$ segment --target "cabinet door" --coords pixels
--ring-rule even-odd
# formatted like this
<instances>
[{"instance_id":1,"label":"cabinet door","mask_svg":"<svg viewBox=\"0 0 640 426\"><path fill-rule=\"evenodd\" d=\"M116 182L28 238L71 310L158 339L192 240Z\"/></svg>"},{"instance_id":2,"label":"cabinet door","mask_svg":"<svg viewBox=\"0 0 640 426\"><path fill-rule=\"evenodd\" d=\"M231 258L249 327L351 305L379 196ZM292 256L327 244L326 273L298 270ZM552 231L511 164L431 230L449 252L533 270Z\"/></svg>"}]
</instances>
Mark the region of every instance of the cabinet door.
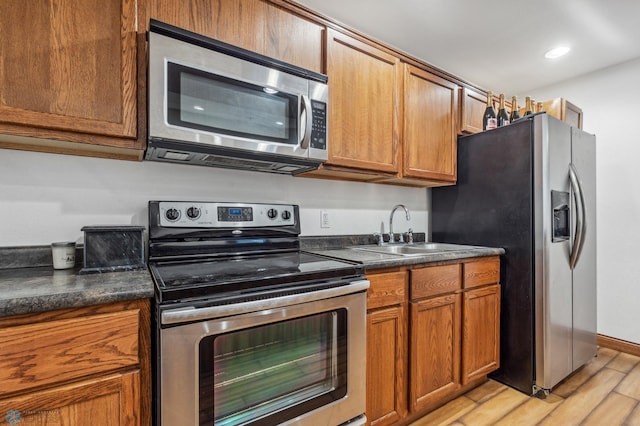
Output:
<instances>
[{"instance_id":1,"label":"cabinet door","mask_svg":"<svg viewBox=\"0 0 640 426\"><path fill-rule=\"evenodd\" d=\"M398 147L399 91L402 75L399 59L375 47L328 28L327 55L327 71L330 86L329 95L329 157L328 164L379 172L396 173L398 169Z\"/></svg>"},{"instance_id":2,"label":"cabinet door","mask_svg":"<svg viewBox=\"0 0 640 426\"><path fill-rule=\"evenodd\" d=\"M367 314L367 395L366 410L367 424L378 426L389 425L401 420L406 415L406 381L405 366L406 350L405 317L403 304L379 310L371 311Z\"/></svg>"},{"instance_id":3,"label":"cabinet door","mask_svg":"<svg viewBox=\"0 0 640 426\"><path fill-rule=\"evenodd\" d=\"M463 346L462 371L462 380L463 384L485 375L499 368L500 326L500 285L493 285L464 292L463 313L463 333L462 342Z\"/></svg>"},{"instance_id":4,"label":"cabinet door","mask_svg":"<svg viewBox=\"0 0 640 426\"><path fill-rule=\"evenodd\" d=\"M140 389L140 374L136 371L126 374L117 374L31 393L21 396L0 400L0 412L8 424L23 424L79 426L90 425L115 426L135 426L140 425L139 411Z\"/></svg>"},{"instance_id":5,"label":"cabinet door","mask_svg":"<svg viewBox=\"0 0 640 426\"><path fill-rule=\"evenodd\" d=\"M40 1L2 0L0 4L0 50L2 54L0 72L0 132L51 139L62 139L74 142L88 142L135 148L137 133L136 92L136 2L132 0L74 0L64 1L44 0ZM92 134L94 138L67 134L63 136L55 131ZM131 139L127 141L121 139L97 140L99 136Z\"/></svg>"},{"instance_id":6,"label":"cabinet door","mask_svg":"<svg viewBox=\"0 0 640 426\"><path fill-rule=\"evenodd\" d=\"M486 106L486 95L474 90L464 87L460 91L461 100L459 134L471 134L478 133L483 131L483 117Z\"/></svg>"},{"instance_id":7,"label":"cabinet door","mask_svg":"<svg viewBox=\"0 0 640 426\"><path fill-rule=\"evenodd\" d=\"M403 176L452 182L456 181L456 156L457 150L456 117L458 113L458 88L456 84L410 65L405 65L404 82L404 124L403 147Z\"/></svg>"},{"instance_id":8,"label":"cabinet door","mask_svg":"<svg viewBox=\"0 0 640 426\"><path fill-rule=\"evenodd\" d=\"M169 0L150 0L150 17L206 36L318 72L323 72L322 47L324 27L263 0L193 0L181 1Z\"/></svg>"},{"instance_id":9,"label":"cabinet door","mask_svg":"<svg viewBox=\"0 0 640 426\"><path fill-rule=\"evenodd\" d=\"M460 294L451 294L442 296L411 302L410 335L410 407L413 412L432 406L439 401L445 401L448 396L460 388L460 336L461 298Z\"/></svg>"},{"instance_id":10,"label":"cabinet door","mask_svg":"<svg viewBox=\"0 0 640 426\"><path fill-rule=\"evenodd\" d=\"M0 386L0 395L15 392L36 389L72 380L78 380L89 375L95 375L135 366L139 363L139 340L140 312L132 309L124 311L35 323L12 327L0 328L0 381L4 386Z\"/></svg>"}]
</instances>

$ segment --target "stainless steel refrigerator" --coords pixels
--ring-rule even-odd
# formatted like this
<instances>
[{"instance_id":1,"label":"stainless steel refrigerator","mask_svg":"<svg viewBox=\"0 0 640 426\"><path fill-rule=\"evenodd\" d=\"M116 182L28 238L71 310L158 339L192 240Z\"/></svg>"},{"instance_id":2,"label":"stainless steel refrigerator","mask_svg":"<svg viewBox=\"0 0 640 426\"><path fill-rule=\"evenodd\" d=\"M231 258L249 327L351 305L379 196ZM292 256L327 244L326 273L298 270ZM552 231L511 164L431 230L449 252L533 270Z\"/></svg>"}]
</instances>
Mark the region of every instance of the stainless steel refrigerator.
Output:
<instances>
[{"instance_id":1,"label":"stainless steel refrigerator","mask_svg":"<svg viewBox=\"0 0 640 426\"><path fill-rule=\"evenodd\" d=\"M596 178L595 137L545 114L535 114L501 128L458 139L458 181L456 186L432 189L431 208L432 241L503 247L506 251L501 260L501 351L500 368L492 374L493 378L528 394L544 394L596 355Z\"/></svg>"}]
</instances>

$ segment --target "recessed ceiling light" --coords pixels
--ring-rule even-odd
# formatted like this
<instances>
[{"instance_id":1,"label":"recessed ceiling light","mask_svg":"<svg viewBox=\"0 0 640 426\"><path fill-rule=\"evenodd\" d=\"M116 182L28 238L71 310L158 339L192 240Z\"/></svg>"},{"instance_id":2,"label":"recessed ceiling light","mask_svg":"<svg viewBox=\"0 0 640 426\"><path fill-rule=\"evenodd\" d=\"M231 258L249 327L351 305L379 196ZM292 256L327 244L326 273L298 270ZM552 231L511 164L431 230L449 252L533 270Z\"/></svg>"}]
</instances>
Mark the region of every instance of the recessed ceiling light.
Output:
<instances>
[{"instance_id":1,"label":"recessed ceiling light","mask_svg":"<svg viewBox=\"0 0 640 426\"><path fill-rule=\"evenodd\" d=\"M545 53L545 58L550 59L554 59L563 56L569 52L570 48L567 46L561 46L553 48Z\"/></svg>"}]
</instances>

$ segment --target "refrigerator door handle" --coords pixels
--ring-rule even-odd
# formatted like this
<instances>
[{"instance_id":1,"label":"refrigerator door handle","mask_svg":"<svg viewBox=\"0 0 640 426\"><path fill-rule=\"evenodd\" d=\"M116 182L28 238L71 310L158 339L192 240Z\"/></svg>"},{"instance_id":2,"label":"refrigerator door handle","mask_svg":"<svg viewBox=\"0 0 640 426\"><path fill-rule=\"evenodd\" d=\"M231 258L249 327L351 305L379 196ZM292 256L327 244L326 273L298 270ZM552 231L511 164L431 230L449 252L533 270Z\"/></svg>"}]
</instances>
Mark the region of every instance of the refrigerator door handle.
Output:
<instances>
[{"instance_id":1,"label":"refrigerator door handle","mask_svg":"<svg viewBox=\"0 0 640 426\"><path fill-rule=\"evenodd\" d=\"M586 220L586 210L584 197L580 180L575 167L572 162L569 166L569 176L575 201L576 209L576 229L574 241L570 256L570 268L574 269L578 261L584 245L584 241L586 234L587 225Z\"/></svg>"}]
</instances>

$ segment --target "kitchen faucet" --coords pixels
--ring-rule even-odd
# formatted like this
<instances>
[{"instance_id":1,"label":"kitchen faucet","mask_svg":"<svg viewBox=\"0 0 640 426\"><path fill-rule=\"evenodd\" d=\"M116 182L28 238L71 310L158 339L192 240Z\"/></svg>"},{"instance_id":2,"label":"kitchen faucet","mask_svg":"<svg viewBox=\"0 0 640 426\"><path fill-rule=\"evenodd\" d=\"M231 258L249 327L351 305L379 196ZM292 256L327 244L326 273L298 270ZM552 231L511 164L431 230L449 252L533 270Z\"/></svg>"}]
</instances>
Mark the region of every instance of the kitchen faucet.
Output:
<instances>
[{"instance_id":1,"label":"kitchen faucet","mask_svg":"<svg viewBox=\"0 0 640 426\"><path fill-rule=\"evenodd\" d=\"M408 209L402 204L396 204L391 211L389 222L389 242L394 244L395 240L395 236L393 230L393 218L395 211L399 208L400 208L404 209L406 216L406 220L409 221L410 219L410 214ZM400 234L400 238L399 242L404 242L403 236L401 232Z\"/></svg>"}]
</instances>

